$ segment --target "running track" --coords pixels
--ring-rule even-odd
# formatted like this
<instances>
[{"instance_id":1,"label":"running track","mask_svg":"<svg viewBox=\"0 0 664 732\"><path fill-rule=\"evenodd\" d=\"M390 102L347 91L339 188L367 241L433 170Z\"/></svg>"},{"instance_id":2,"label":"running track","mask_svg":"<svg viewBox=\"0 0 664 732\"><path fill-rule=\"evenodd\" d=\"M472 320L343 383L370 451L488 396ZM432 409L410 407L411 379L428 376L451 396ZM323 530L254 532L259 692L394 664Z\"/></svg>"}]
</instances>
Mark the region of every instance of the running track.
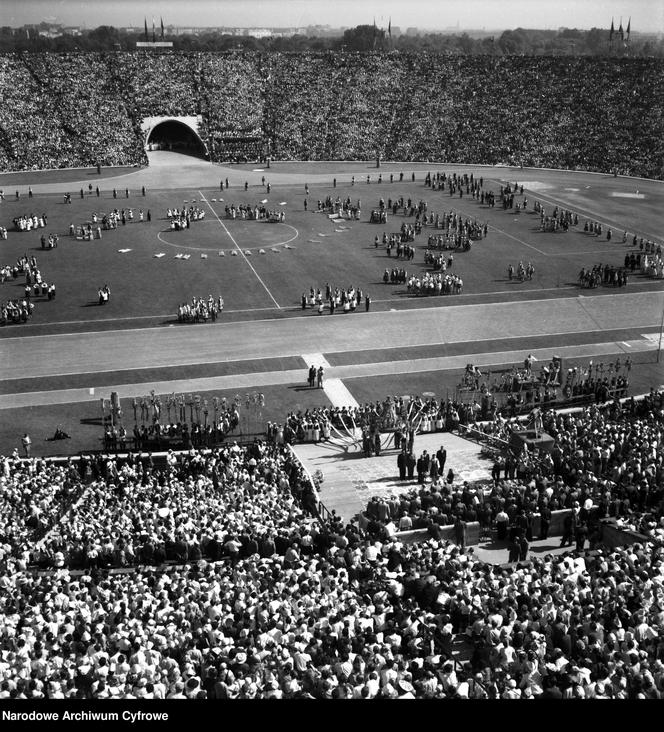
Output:
<instances>
[{"instance_id":1,"label":"running track","mask_svg":"<svg viewBox=\"0 0 664 732\"><path fill-rule=\"evenodd\" d=\"M479 342L502 338L523 338L522 352L492 354L490 350L472 357L476 363L507 363L522 360L530 337L623 329L651 335L659 331L664 305L664 291L559 298L554 301L508 302L487 305L473 305L329 316L308 315L298 318L219 324L214 327L173 327L10 338L0 341L3 380L34 378L38 389L39 379L61 375L90 374L90 387L95 387L94 375L100 372L235 361L316 353L354 352L397 347L436 345L442 343ZM268 372L264 374L240 374L159 384L159 392L243 387L247 384L284 384L302 377L291 372ZM348 377L387 373L402 373L433 368L460 368L457 358L423 359L419 367L412 361L397 361L341 367L326 376ZM96 400L87 390L71 389L1 395L0 409L21 406ZM653 338L627 342L588 343L569 354L633 353L657 348ZM115 385L124 397L145 392L145 384L134 385L128 372L126 382Z\"/></svg>"}]
</instances>

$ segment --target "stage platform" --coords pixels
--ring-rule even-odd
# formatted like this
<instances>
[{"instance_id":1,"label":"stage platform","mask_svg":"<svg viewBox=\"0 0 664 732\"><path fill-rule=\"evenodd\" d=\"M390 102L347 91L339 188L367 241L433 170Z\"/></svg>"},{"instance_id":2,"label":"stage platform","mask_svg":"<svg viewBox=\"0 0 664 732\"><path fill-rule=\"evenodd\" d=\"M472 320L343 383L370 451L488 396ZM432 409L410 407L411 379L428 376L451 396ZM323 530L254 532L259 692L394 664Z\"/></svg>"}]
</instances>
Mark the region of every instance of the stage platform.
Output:
<instances>
[{"instance_id":1,"label":"stage platform","mask_svg":"<svg viewBox=\"0 0 664 732\"><path fill-rule=\"evenodd\" d=\"M371 497L397 495L418 484L416 480L400 482L398 475L397 460L398 451L394 449L392 433L382 434L382 443L388 447L377 457L364 457L360 444L353 447L349 438L347 442L337 438L325 442L300 444L294 447L295 453L312 475L317 469L322 472L324 478L319 498L329 510L335 510L345 521L349 521L365 507ZM447 451L446 472L452 467L456 477L455 483L466 481L490 480L491 461L480 457L480 446L475 443L445 432L416 435L414 450L417 459L425 449L434 455L442 444Z\"/></svg>"}]
</instances>

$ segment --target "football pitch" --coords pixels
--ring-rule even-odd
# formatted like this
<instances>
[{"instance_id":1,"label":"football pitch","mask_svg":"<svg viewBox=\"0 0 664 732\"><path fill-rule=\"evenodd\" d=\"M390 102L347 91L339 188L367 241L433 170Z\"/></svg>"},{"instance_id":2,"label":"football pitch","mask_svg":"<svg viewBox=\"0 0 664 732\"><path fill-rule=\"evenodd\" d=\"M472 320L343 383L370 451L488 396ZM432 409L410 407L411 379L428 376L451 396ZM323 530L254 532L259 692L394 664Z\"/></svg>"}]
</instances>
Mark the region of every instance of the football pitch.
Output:
<instances>
[{"instance_id":1,"label":"football pitch","mask_svg":"<svg viewBox=\"0 0 664 732\"><path fill-rule=\"evenodd\" d=\"M59 182L51 171L42 184L30 173L31 198L13 173L0 206L0 224L10 231L1 248L1 265L13 265L21 256L36 257L44 282L56 284L56 299L37 296L31 321L0 328L2 358L0 452L9 453L24 430L32 434L36 454L47 454L52 445L44 441L62 421L74 438L56 450L99 449L98 400L117 387L121 398L156 387L163 393L178 391L225 395L257 389L270 395L263 419L282 419L288 411L341 398L327 390L315 394L300 388L308 362L315 358L361 402L395 394L432 392L442 397L458 384L464 361L483 359L496 366L522 361L527 351L577 348L569 356L581 359L633 352L641 364L643 387L663 383L654 348L662 311L662 281L631 273L627 287L579 288L578 271L600 263L622 267L626 256L638 252L633 235L657 241L664 198L662 183L581 173L444 165L373 163L272 164L271 168L214 165L173 154L152 155L151 167L113 176L67 175ZM423 261L428 235L443 232L426 226L413 242L415 257L408 261L390 257L375 237L398 232L415 218L389 212L386 224L369 223L370 210L399 199L426 202L427 214L453 214L488 226L488 236L474 243L470 251L454 250L451 272L464 280L461 295L415 296L402 284L384 284L383 271L398 267L417 277L433 269ZM483 178L483 190L496 193L508 182L525 186L515 203L527 202L525 211L486 206L469 196L433 190L424 184L427 171ZM302 310L301 295L325 287L359 288L372 299L369 313L363 303L354 313ZM178 324L178 304L210 296L224 298L224 312L214 324ZM541 232L533 202L537 201L551 214L556 205L576 213L580 223L566 232ZM127 223L88 241L69 234L70 227L86 226L114 210L126 209ZM257 206L285 213L282 223L228 217L226 207ZM359 219L333 219L317 205L330 196L360 207ZM193 205L205 215L180 232L172 229L166 211ZM46 227L24 232L13 231L13 218L28 214L47 215ZM1 301L24 297L25 278L21 275L0 285ZM509 279L507 269L521 262L535 266L531 280ZM42 249L41 235L59 234L58 248ZM583 231L585 220L602 223L601 237ZM99 306L97 290L107 284L112 292L108 303Z\"/></svg>"}]
</instances>

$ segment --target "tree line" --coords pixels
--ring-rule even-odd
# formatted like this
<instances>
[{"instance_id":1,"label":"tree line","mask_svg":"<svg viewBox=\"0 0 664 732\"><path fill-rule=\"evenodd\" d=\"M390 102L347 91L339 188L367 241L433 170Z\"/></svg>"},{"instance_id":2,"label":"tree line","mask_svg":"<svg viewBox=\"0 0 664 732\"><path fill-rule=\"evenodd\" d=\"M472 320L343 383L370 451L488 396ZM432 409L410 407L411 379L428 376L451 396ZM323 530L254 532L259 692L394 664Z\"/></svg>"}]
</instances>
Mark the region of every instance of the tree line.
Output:
<instances>
[{"instance_id":1,"label":"tree line","mask_svg":"<svg viewBox=\"0 0 664 732\"><path fill-rule=\"evenodd\" d=\"M471 36L466 33L457 34L424 32L413 35L394 35L372 25L361 25L344 31L343 35L335 37L297 34L286 37L272 37L236 36L214 29L197 34L164 35L164 40L172 41L174 51L191 51L220 52L236 50L263 52L424 52L460 55L597 56L664 57L664 41L654 36L639 35L628 42L617 39L609 43L609 30L596 28L590 30L564 29L548 31L518 28L495 35ZM146 40L143 30L131 32L111 26L104 26L82 31L80 35L67 34L53 38L39 35L37 28L18 29L5 26L0 28L0 52L75 52L128 51L136 49L136 42Z\"/></svg>"}]
</instances>

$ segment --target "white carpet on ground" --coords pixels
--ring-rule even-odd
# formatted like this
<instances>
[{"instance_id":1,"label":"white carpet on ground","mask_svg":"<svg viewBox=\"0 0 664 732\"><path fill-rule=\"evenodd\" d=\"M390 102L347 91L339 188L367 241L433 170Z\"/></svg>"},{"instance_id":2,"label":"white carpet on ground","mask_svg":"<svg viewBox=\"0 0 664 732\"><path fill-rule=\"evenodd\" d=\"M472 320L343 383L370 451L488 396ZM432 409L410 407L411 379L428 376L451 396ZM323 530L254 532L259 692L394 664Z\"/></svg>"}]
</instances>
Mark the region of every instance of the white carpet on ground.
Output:
<instances>
[{"instance_id":1,"label":"white carpet on ground","mask_svg":"<svg viewBox=\"0 0 664 732\"><path fill-rule=\"evenodd\" d=\"M301 358L303 359L306 364L308 369L311 365L315 365L317 367L322 365L324 369L331 368L331 366L325 358L322 353L312 353L310 354L301 354Z\"/></svg>"},{"instance_id":2,"label":"white carpet on ground","mask_svg":"<svg viewBox=\"0 0 664 732\"><path fill-rule=\"evenodd\" d=\"M324 379L323 386L324 392L332 404L339 407L348 406L359 406L357 402L345 385L340 379L334 378Z\"/></svg>"}]
</instances>

